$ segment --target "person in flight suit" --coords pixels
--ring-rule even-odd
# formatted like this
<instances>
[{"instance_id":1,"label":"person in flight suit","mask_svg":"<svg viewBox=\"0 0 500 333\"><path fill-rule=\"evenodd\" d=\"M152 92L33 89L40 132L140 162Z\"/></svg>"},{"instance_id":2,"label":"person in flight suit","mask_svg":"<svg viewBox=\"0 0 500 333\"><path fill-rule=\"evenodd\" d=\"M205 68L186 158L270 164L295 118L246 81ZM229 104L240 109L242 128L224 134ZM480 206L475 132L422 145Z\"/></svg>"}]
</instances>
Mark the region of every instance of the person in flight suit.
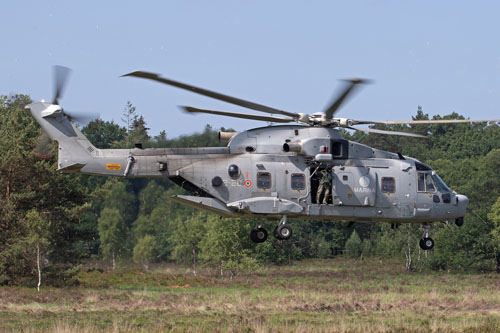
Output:
<instances>
[{"instance_id":1,"label":"person in flight suit","mask_svg":"<svg viewBox=\"0 0 500 333\"><path fill-rule=\"evenodd\" d=\"M331 168L328 168L321 171L320 172L321 176L316 198L317 203L327 204L328 203L328 199L331 193L332 181L332 179Z\"/></svg>"}]
</instances>

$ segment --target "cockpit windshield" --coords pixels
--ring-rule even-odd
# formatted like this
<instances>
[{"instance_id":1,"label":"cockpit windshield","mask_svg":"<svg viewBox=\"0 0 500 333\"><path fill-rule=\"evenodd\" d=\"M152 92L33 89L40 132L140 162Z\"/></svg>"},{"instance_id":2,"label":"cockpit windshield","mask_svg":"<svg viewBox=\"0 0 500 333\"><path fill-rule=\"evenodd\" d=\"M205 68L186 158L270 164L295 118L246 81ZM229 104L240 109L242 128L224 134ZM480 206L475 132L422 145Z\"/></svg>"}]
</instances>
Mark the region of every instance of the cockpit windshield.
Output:
<instances>
[{"instance_id":1,"label":"cockpit windshield","mask_svg":"<svg viewBox=\"0 0 500 333\"><path fill-rule=\"evenodd\" d=\"M438 176L436 172L433 172L432 177L433 180L439 192L451 192L450 188L446 185L444 181Z\"/></svg>"},{"instance_id":2,"label":"cockpit windshield","mask_svg":"<svg viewBox=\"0 0 500 333\"><path fill-rule=\"evenodd\" d=\"M451 191L441 178L437 174L435 171L427 171L423 172L418 172L418 192L436 192L436 190L440 192L451 192Z\"/></svg>"}]
</instances>

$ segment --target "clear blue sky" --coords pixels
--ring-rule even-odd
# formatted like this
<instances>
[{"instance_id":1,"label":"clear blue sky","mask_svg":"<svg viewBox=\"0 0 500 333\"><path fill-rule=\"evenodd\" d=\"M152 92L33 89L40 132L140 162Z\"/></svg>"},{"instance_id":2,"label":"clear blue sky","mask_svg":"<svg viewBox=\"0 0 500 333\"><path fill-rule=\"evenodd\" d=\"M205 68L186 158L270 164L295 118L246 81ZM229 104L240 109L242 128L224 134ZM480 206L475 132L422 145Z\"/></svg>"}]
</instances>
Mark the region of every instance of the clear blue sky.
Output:
<instances>
[{"instance_id":1,"label":"clear blue sky","mask_svg":"<svg viewBox=\"0 0 500 333\"><path fill-rule=\"evenodd\" d=\"M35 100L52 98L51 65L58 64L72 67L73 73L61 104L68 109L98 111L103 119L119 122L127 99L132 101L155 135L165 129L169 138L202 130L205 125L232 127L238 130L264 125L260 122L205 115L194 116L182 113L176 105L184 105L240 112L244 109L157 83L135 78L119 78L122 74L141 69L159 73L163 76L289 111L310 113L322 111L331 99L340 78L359 77L374 79L376 84L368 85L342 108L337 116L373 120L406 120L416 113L417 105L422 105L425 113L445 115L455 111L469 118L500 118L500 1L224 1L204 1L6 1L1 4L0 94L27 93Z\"/></svg>"}]
</instances>

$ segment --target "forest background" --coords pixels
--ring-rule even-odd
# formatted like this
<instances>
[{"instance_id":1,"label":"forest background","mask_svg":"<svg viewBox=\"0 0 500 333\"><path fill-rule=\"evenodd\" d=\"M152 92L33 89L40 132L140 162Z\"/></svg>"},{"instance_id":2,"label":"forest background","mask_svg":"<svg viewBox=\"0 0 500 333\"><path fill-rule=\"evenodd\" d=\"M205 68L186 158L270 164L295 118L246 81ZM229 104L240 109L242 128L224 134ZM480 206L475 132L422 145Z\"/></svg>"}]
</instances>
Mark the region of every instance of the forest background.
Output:
<instances>
[{"instance_id":1,"label":"forest background","mask_svg":"<svg viewBox=\"0 0 500 333\"><path fill-rule=\"evenodd\" d=\"M249 233L256 220L224 219L173 203L168 198L183 191L166 179L125 179L80 175L67 175L56 172L57 144L40 142L40 128L24 106L31 102L29 95L11 96L0 96L0 223L0 284L34 285L39 270L43 270L48 284L56 285L71 284L82 263L101 261L112 267L134 263L148 268L153 263L174 262L191 265L194 275L201 264L222 277L231 277L240 272L251 271L266 263L281 265L308 258L328 258L336 256L399 258L409 271L423 269L474 272L500 271L500 129L497 123L374 126L378 128L413 132L429 136L425 139L343 132L344 137L377 148L410 156L432 166L452 189L469 197L470 203L464 225L460 228L452 224L434 224L430 232L437 246L431 251L422 251L417 244L423 233L419 225L377 223L327 222L294 220L290 222L295 234L289 241L279 241L271 237L265 243L255 244L249 240ZM146 121L129 101L123 111L123 125L95 119L81 130L97 148L128 148L139 142L145 147L197 147L226 145L217 138L218 131L207 125L203 132L168 140L165 130L155 137L149 135ZM461 115L453 113L445 116L434 115L431 119L465 119ZM430 119L419 106L414 120ZM270 230L274 228L276 221L263 221L263 226Z\"/></svg>"}]
</instances>

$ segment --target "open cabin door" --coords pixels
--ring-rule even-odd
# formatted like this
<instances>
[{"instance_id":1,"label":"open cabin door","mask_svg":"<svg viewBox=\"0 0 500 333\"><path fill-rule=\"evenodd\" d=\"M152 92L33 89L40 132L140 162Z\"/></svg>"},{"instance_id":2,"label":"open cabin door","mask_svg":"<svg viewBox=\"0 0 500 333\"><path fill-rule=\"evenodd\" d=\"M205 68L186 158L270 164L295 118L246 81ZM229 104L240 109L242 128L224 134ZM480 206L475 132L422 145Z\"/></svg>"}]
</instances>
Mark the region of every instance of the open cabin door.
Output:
<instances>
[{"instance_id":1,"label":"open cabin door","mask_svg":"<svg viewBox=\"0 0 500 333\"><path fill-rule=\"evenodd\" d=\"M360 167L342 167L342 168L333 172L333 186L332 190L333 196L333 205L359 206L375 206L377 187L377 173L370 168Z\"/></svg>"}]
</instances>

